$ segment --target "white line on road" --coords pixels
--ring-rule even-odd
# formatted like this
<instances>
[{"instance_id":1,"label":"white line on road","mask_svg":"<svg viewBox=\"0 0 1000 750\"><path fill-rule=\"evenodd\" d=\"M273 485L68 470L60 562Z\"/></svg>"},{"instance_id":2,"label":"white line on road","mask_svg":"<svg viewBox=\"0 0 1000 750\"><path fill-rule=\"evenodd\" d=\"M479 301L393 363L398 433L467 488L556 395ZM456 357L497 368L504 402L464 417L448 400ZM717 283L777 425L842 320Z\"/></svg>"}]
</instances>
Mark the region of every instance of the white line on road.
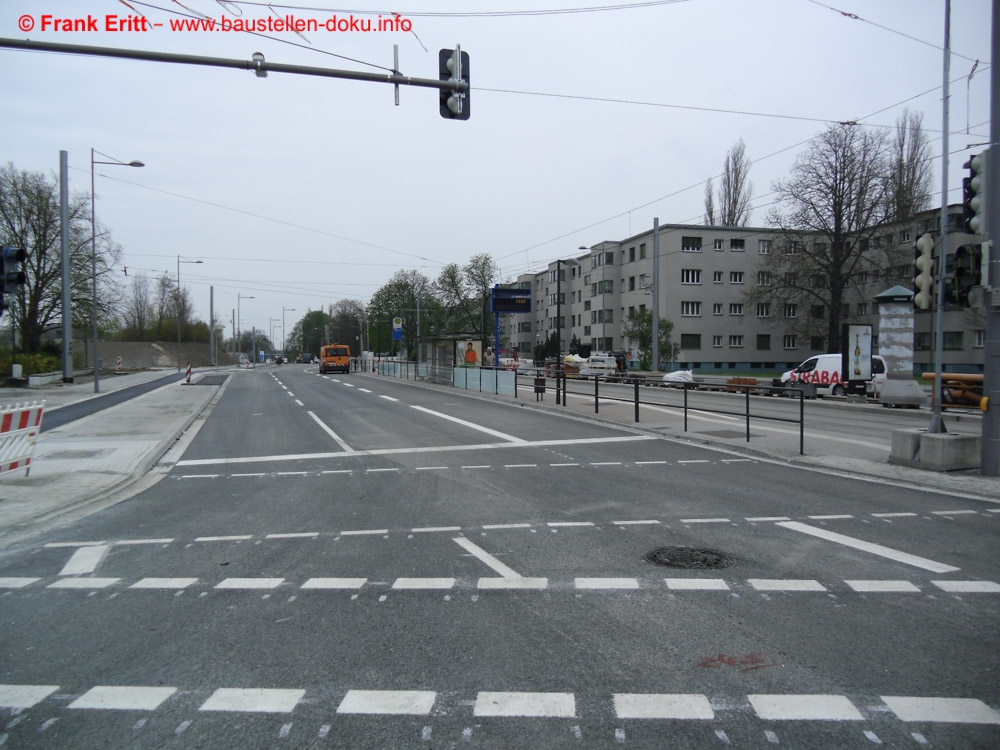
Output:
<instances>
[{"instance_id":1,"label":"white line on road","mask_svg":"<svg viewBox=\"0 0 1000 750\"><path fill-rule=\"evenodd\" d=\"M155 710L168 698L177 691L177 687L103 686L95 686L68 705L68 709L76 709Z\"/></svg>"},{"instance_id":2,"label":"white line on road","mask_svg":"<svg viewBox=\"0 0 1000 750\"><path fill-rule=\"evenodd\" d=\"M110 550L110 546L103 545L99 546L82 547L76 550L59 574L64 576L73 575L79 575L93 573L99 566Z\"/></svg>"},{"instance_id":3,"label":"white line on road","mask_svg":"<svg viewBox=\"0 0 1000 750\"><path fill-rule=\"evenodd\" d=\"M411 404L411 408L473 429L513 443L522 444L527 442L520 438L502 433L472 422L431 410L421 406Z\"/></svg>"},{"instance_id":4,"label":"white line on road","mask_svg":"<svg viewBox=\"0 0 1000 750\"><path fill-rule=\"evenodd\" d=\"M318 416L312 411L307 411L308 415L347 453L354 453L353 449L328 426L320 420Z\"/></svg>"},{"instance_id":5,"label":"white line on road","mask_svg":"<svg viewBox=\"0 0 1000 750\"><path fill-rule=\"evenodd\" d=\"M290 713L304 696L306 690L296 689L250 689L220 688L200 707L200 711L262 712L271 713L277 712L284 713Z\"/></svg>"},{"instance_id":6,"label":"white line on road","mask_svg":"<svg viewBox=\"0 0 1000 750\"><path fill-rule=\"evenodd\" d=\"M523 578L518 573L487 552L464 537L457 537L452 540L505 579L518 579Z\"/></svg>"},{"instance_id":7,"label":"white line on road","mask_svg":"<svg viewBox=\"0 0 1000 750\"><path fill-rule=\"evenodd\" d=\"M575 717L575 697L573 693L554 693L480 692L475 703L474 716L507 717L511 716L528 717L548 717L571 718Z\"/></svg>"},{"instance_id":8,"label":"white line on road","mask_svg":"<svg viewBox=\"0 0 1000 750\"><path fill-rule=\"evenodd\" d=\"M779 522L777 526L797 531L853 548L937 573L957 572L960 568L940 563L924 558L895 550L890 548L814 527L798 522Z\"/></svg>"},{"instance_id":9,"label":"white line on road","mask_svg":"<svg viewBox=\"0 0 1000 750\"><path fill-rule=\"evenodd\" d=\"M348 691L337 709L337 714L413 715L428 715L432 710L436 697L436 692L430 691L366 690L352 690Z\"/></svg>"}]
</instances>

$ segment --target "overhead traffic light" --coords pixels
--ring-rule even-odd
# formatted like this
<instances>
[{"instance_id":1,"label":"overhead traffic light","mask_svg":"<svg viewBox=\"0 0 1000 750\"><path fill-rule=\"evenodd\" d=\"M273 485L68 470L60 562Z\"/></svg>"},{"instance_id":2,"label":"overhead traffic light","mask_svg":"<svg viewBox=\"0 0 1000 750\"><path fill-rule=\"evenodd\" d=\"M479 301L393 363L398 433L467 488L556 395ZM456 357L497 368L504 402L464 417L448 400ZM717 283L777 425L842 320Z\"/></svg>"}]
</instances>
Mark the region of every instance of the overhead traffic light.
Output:
<instances>
[{"instance_id":1,"label":"overhead traffic light","mask_svg":"<svg viewBox=\"0 0 1000 750\"><path fill-rule=\"evenodd\" d=\"M986 198L985 194L986 184L986 176L987 150L974 156L963 166L969 170L969 176L963 179L963 227L965 232L971 234L986 234L985 219Z\"/></svg>"},{"instance_id":2,"label":"overhead traffic light","mask_svg":"<svg viewBox=\"0 0 1000 750\"><path fill-rule=\"evenodd\" d=\"M469 53L462 52L459 45L454 50L442 48L439 52L439 81L463 81L467 86L469 83ZM449 119L468 120L470 116L470 89L460 92L442 88L440 92L440 113L442 117Z\"/></svg>"},{"instance_id":3,"label":"overhead traffic light","mask_svg":"<svg viewBox=\"0 0 1000 750\"><path fill-rule=\"evenodd\" d=\"M947 285L947 301L951 302L963 307L970 307L970 301L969 295L972 288L982 285L982 248L978 245L967 245L957 248L955 253L953 274Z\"/></svg>"},{"instance_id":4,"label":"overhead traffic light","mask_svg":"<svg viewBox=\"0 0 1000 750\"><path fill-rule=\"evenodd\" d=\"M0 279L2 279L2 289L0 289L0 313L9 307L7 303L7 295L16 295L26 280L26 276L22 268L22 264L27 258L27 254L23 248L16 248L12 246L1 246L0 251Z\"/></svg>"},{"instance_id":5,"label":"overhead traffic light","mask_svg":"<svg viewBox=\"0 0 1000 750\"><path fill-rule=\"evenodd\" d=\"M932 306L933 298L933 259L934 239L930 233L925 233L918 238L914 244L914 274L913 281L915 294L914 299L915 306L920 309L928 309Z\"/></svg>"}]
</instances>

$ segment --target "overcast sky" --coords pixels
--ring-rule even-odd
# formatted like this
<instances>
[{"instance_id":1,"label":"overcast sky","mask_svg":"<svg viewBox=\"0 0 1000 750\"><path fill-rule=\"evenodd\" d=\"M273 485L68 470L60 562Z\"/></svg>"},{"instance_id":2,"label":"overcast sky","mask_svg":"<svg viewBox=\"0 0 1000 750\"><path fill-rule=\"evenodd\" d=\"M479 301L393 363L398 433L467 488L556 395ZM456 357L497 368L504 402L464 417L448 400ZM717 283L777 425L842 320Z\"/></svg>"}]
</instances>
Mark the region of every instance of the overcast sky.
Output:
<instances>
[{"instance_id":1,"label":"overcast sky","mask_svg":"<svg viewBox=\"0 0 1000 750\"><path fill-rule=\"evenodd\" d=\"M438 50L460 44L471 60L471 120L443 120L436 90L402 86L398 108L390 85L274 73L265 79L237 70L0 49L4 80L0 126L1 159L21 169L57 174L60 150L68 150L72 191L90 192L90 148L124 161L142 160L145 169L96 166L97 217L123 248L128 274L176 274L178 255L202 265L181 264L181 282L191 290L198 317L208 320L209 288L214 286L216 315L228 325L239 297L243 329L255 326L280 338L283 307L287 329L304 314L346 297L364 302L399 269L416 269L435 280L443 265L489 252L508 280L604 240L622 239L659 223L701 223L705 180L720 173L727 150L741 137L752 163L753 226L765 226L772 182L785 176L808 140L837 120L892 127L906 106L922 113L936 158L933 205L940 206L944 0L684 0L657 2L546 0L408 2L393 6L413 31L246 34L170 30L170 22L203 14L214 19L376 19L390 9L360 2L339 9L321 0L270 3L205 0L128 0L151 24L149 32L42 31L43 15L64 19L92 17L102 30L107 17L134 14L121 0L4 0L0 13L0 37L246 59L259 50L271 62L374 72L391 67L396 43L403 75L436 79ZM955 0L952 4L950 201L961 200L962 163L988 139L990 1Z\"/></svg>"}]
</instances>

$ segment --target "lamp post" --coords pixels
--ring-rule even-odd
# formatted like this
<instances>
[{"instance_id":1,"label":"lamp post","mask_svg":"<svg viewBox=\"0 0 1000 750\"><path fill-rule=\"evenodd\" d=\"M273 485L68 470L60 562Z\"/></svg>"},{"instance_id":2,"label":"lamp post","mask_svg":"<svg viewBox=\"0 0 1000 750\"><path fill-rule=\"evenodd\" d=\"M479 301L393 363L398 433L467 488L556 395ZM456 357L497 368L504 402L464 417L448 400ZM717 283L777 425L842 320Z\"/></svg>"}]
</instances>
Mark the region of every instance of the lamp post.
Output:
<instances>
[{"instance_id":1,"label":"lamp post","mask_svg":"<svg viewBox=\"0 0 1000 750\"><path fill-rule=\"evenodd\" d=\"M561 347L561 330L562 326L561 307L561 278L562 274L561 267L563 263L573 266L580 265L576 259L571 258L567 260L557 259L557 292L556 296L557 300L556 332L557 344L556 391L556 404L560 405L560 381L563 385L562 405L565 405L565 385L563 373L564 365Z\"/></svg>"},{"instance_id":2,"label":"lamp post","mask_svg":"<svg viewBox=\"0 0 1000 750\"><path fill-rule=\"evenodd\" d=\"M276 355L277 353L273 333L274 324L280 320L276 318L269 318L269 331L270 337L269 342L273 351L274 350Z\"/></svg>"},{"instance_id":3,"label":"lamp post","mask_svg":"<svg viewBox=\"0 0 1000 750\"><path fill-rule=\"evenodd\" d=\"M295 308L286 308L282 307L282 354L286 346L285 321L285 311L296 311Z\"/></svg>"},{"instance_id":4,"label":"lamp post","mask_svg":"<svg viewBox=\"0 0 1000 750\"><path fill-rule=\"evenodd\" d=\"M203 260L191 260L185 259L178 255L177 260L177 297L175 309L175 314L177 326L177 371L181 372L181 324L180 326L181 300L180 263L202 264Z\"/></svg>"},{"instance_id":5,"label":"lamp post","mask_svg":"<svg viewBox=\"0 0 1000 750\"><path fill-rule=\"evenodd\" d=\"M240 306L241 299L255 299L255 297L238 294L237 323L236 321L237 335L237 359L238 365L241 360L242 350L242 346L240 332L241 319Z\"/></svg>"},{"instance_id":6,"label":"lamp post","mask_svg":"<svg viewBox=\"0 0 1000 750\"><path fill-rule=\"evenodd\" d=\"M99 393L98 327L97 262L96 234L95 183L95 164L110 165L116 165L134 167L145 167L144 163L136 160L126 163L95 150L91 147L91 189L92 257L92 282L93 286L92 313L94 372L94 392ZM95 153L99 154L113 161L95 161Z\"/></svg>"}]
</instances>

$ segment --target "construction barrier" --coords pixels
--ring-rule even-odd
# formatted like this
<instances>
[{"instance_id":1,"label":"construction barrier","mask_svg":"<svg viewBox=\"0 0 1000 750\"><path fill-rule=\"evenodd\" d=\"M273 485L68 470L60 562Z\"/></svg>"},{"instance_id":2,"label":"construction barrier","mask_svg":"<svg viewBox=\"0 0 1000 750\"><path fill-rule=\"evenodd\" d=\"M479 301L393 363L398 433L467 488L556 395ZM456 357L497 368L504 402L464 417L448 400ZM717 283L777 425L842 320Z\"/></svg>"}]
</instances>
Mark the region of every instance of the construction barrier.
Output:
<instances>
[{"instance_id":1,"label":"construction barrier","mask_svg":"<svg viewBox=\"0 0 1000 750\"><path fill-rule=\"evenodd\" d=\"M25 469L25 475L30 474L30 466L41 425L44 405L44 401L22 406L18 404L0 409L0 478L16 470Z\"/></svg>"},{"instance_id":2,"label":"construction barrier","mask_svg":"<svg viewBox=\"0 0 1000 750\"><path fill-rule=\"evenodd\" d=\"M187 363L186 374L186 384L190 384L191 382L191 371L192 373L190 361Z\"/></svg>"}]
</instances>

